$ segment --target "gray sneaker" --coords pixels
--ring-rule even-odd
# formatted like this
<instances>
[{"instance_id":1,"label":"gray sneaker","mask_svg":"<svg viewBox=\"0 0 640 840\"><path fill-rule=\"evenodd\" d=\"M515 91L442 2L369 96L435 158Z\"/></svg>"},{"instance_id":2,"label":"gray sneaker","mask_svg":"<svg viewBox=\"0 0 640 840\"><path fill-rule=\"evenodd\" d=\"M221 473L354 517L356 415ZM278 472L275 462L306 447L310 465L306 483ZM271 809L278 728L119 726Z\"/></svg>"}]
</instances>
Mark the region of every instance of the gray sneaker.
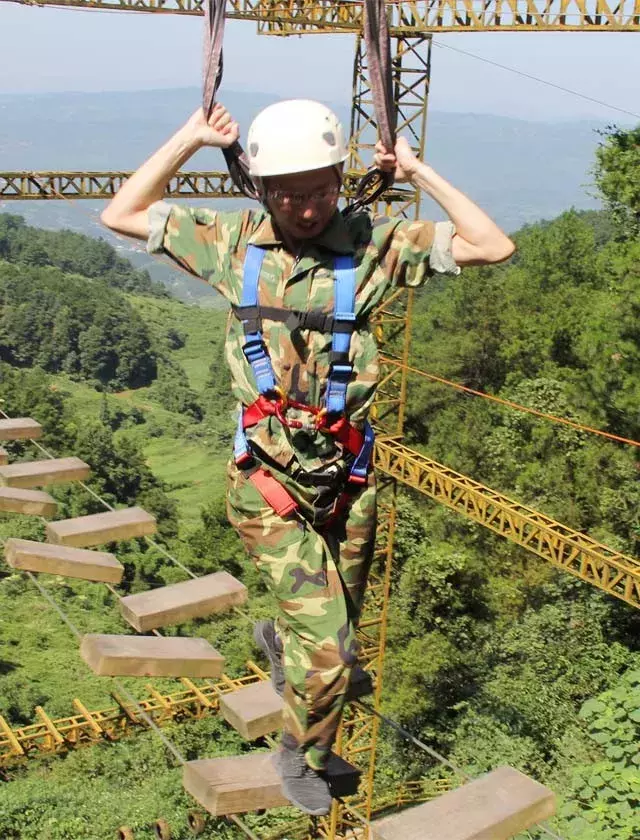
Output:
<instances>
[{"instance_id":1,"label":"gray sneaker","mask_svg":"<svg viewBox=\"0 0 640 840\"><path fill-rule=\"evenodd\" d=\"M279 696L283 696L285 685L285 677L282 662L283 645L275 629L275 625L273 620L262 620L255 623L253 635L256 643L269 660L271 668L271 680L274 689Z\"/></svg>"},{"instance_id":2,"label":"gray sneaker","mask_svg":"<svg viewBox=\"0 0 640 840\"><path fill-rule=\"evenodd\" d=\"M294 749L282 747L280 751L274 755L273 762L281 778L281 786L282 792L292 804L302 811L313 816L322 816L330 813L332 802L332 798L328 783L322 775L307 765L303 750L299 748Z\"/></svg>"}]
</instances>

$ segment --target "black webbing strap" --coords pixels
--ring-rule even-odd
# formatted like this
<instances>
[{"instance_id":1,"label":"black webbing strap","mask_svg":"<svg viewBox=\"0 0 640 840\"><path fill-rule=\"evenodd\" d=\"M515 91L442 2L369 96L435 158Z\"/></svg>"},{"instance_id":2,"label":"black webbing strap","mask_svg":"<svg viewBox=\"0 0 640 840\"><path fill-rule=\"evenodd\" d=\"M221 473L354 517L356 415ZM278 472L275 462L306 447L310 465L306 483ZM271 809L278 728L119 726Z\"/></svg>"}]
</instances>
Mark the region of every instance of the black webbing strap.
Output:
<instances>
[{"instance_id":1,"label":"black webbing strap","mask_svg":"<svg viewBox=\"0 0 640 840\"><path fill-rule=\"evenodd\" d=\"M323 333L350 333L354 331L356 324L352 321L338 321L334 323L334 316L319 310L304 311L265 306L244 306L232 305L232 310L234 314L243 324L245 334L262 332L262 319L285 323L290 332L299 329L311 330Z\"/></svg>"},{"instance_id":2,"label":"black webbing strap","mask_svg":"<svg viewBox=\"0 0 640 840\"><path fill-rule=\"evenodd\" d=\"M226 0L205 0L204 4L205 22L203 60L203 109L206 119L210 118L215 102L216 94L222 79L223 69L223 44ZM236 142L230 147L222 150L233 182L242 193L251 199L259 199L259 193L249 173L248 161L240 143Z\"/></svg>"},{"instance_id":3,"label":"black webbing strap","mask_svg":"<svg viewBox=\"0 0 640 840\"><path fill-rule=\"evenodd\" d=\"M368 67L368 73L376 121L383 144L390 151L395 148L397 115L394 98L391 60L390 39L385 4L385 0L364 0L364 18L363 27ZM363 177L357 186L355 196L343 213L347 214L360 210L372 203L387 189L392 185L394 180L393 173L384 172L376 168L371 168Z\"/></svg>"},{"instance_id":4,"label":"black webbing strap","mask_svg":"<svg viewBox=\"0 0 640 840\"><path fill-rule=\"evenodd\" d=\"M364 36L375 115L381 138L386 148L392 150L395 145L396 109L394 103L389 31L384 0L364 0ZM222 78L223 66L223 44L226 0L204 0L205 26L203 72L203 110L208 120L214 107L216 94ZM393 182L393 174L372 169L360 180L354 199L344 212L349 213L363 208L377 199ZM223 152L234 184L248 197L260 200L260 194L250 176L247 158L240 144L237 142Z\"/></svg>"}]
</instances>

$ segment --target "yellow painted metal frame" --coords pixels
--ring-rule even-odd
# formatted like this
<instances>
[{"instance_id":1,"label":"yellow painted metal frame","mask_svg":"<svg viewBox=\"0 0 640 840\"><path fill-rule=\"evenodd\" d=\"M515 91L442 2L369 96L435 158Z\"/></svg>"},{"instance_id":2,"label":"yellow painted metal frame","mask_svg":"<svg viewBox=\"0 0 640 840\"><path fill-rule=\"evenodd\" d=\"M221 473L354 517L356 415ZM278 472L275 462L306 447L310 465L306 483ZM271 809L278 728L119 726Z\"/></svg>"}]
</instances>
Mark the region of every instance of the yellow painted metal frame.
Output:
<instances>
[{"instance_id":1,"label":"yellow painted metal frame","mask_svg":"<svg viewBox=\"0 0 640 840\"><path fill-rule=\"evenodd\" d=\"M6 201L79 199L96 200L110 200L131 175L133 171L0 171L0 200ZM181 171L171 179L164 194L165 198L209 199L246 198L235 186L228 172L218 171ZM391 205L412 203L413 190L399 186L388 190L387 199ZM347 170L344 180L344 198L352 195L356 185L364 170Z\"/></svg>"},{"instance_id":2,"label":"yellow painted metal frame","mask_svg":"<svg viewBox=\"0 0 640 840\"><path fill-rule=\"evenodd\" d=\"M146 727L146 723L140 717L137 709L113 692L112 696L116 703L114 707L90 712L78 698L72 702L79 714L65 718L52 720L41 707L35 707L39 722L22 727L10 727L4 718L0 715L0 767L7 767L23 759L45 753L62 753L74 748L106 740L117 740L135 728ZM218 712L220 696L267 678L267 674L253 663L249 661L250 675L234 679L224 675L219 682L206 681L204 685L196 686L189 678L180 678L185 690L169 694L162 694L150 685L146 685L150 696L138 701L138 706L159 725L181 718L198 719Z\"/></svg>"},{"instance_id":3,"label":"yellow painted metal frame","mask_svg":"<svg viewBox=\"0 0 640 840\"><path fill-rule=\"evenodd\" d=\"M550 562L554 565L622 600L634 607L640 608L640 560L615 551L583 534L564 525L426 457L407 447L394 438L378 438L374 453L374 463L377 470L451 508Z\"/></svg>"},{"instance_id":4,"label":"yellow painted metal frame","mask_svg":"<svg viewBox=\"0 0 640 840\"><path fill-rule=\"evenodd\" d=\"M640 0L621 0L614 2L602 0L472 0L400 0L388 3L391 35L415 34L419 32L506 31L640 31ZM359 32L362 28L362 3L351 0L254 0L228 0L226 17L233 19L257 21L264 32L281 35L339 32ZM202 0L13 0L26 5L70 7L149 13L195 15L202 15Z\"/></svg>"}]
</instances>

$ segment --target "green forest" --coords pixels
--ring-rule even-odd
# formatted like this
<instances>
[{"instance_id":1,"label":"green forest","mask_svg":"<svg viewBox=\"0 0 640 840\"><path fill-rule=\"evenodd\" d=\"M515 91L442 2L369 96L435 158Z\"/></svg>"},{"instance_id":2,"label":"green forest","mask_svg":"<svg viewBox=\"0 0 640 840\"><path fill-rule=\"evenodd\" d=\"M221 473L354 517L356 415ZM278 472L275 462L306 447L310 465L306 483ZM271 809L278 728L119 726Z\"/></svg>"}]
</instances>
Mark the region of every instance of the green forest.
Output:
<instances>
[{"instance_id":1,"label":"green forest","mask_svg":"<svg viewBox=\"0 0 640 840\"><path fill-rule=\"evenodd\" d=\"M548 824L563 840L640 840L640 612L424 496L405 490L399 498L385 673L382 711L473 776L506 763L550 786L558 795L558 813ZM93 467L88 486L112 505L140 504L159 518L158 542L197 575L225 569L249 586L251 617L270 616L270 600L225 516L224 472L234 433L233 406L222 358L225 312L189 306L172 299L101 240L29 228L19 216L0 215L0 406L10 416L34 416L45 428L42 442L55 456L78 455ZM572 211L516 232L517 253L507 265L467 269L456 279L434 280L417 293L412 322L411 366L480 391L636 441L640 431L640 130L609 129L602 137L593 169L604 210L584 213ZM406 445L627 555L640 554L640 459L638 449L508 408L411 374L407 396ZM0 768L0 838L6 840L109 840L121 825L131 826L135 840L151 840L155 819L167 819L174 840L189 838L186 815L195 803L182 789L180 766L158 736L141 728L128 737L56 755L41 754ZM90 711L113 707L111 679L94 677L80 657L74 636L25 575L0 566L0 713L14 729L36 722L35 706L42 706L51 719L72 716L76 696ZM103 585L43 575L38 579L81 632L125 633L114 595ZM384 725L380 732L377 788L384 792L403 780L452 779L454 774ZM170 634L203 636L225 655L231 677L245 675L247 658L266 666L254 644L245 617L232 613L167 629ZM251 748L216 715L164 725L163 734L189 759L241 753ZM161 550L139 539L116 547L126 572L118 593L128 594L186 578ZM76 484L53 487L61 518L101 511L101 504ZM0 513L0 537L44 538L44 524L37 519ZM267 836L296 816L287 808L245 817L257 836ZM206 836L231 839L244 836L233 824L211 818ZM6 443L11 459L40 457L31 444ZM122 681L137 698L149 696L143 679ZM158 692L180 692L178 680L153 680ZM548 837L536 828L528 837Z\"/></svg>"}]
</instances>

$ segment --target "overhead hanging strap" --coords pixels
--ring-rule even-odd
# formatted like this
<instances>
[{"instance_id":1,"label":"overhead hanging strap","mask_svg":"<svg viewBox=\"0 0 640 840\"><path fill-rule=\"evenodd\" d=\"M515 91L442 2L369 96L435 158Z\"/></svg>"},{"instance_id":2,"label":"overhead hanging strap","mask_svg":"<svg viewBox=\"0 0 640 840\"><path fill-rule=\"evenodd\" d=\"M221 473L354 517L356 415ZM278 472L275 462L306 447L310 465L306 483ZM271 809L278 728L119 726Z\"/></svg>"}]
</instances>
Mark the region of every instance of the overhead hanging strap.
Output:
<instances>
[{"instance_id":1,"label":"overhead hanging strap","mask_svg":"<svg viewBox=\"0 0 640 840\"><path fill-rule=\"evenodd\" d=\"M203 59L203 111L207 120L210 118L215 102L216 94L222 79L223 69L223 43L225 20L225 0L204 0L205 24ZM259 199L259 193L249 173L248 161L240 143L236 141L233 145L222 150L234 185L246 196L253 199Z\"/></svg>"},{"instance_id":2,"label":"overhead hanging strap","mask_svg":"<svg viewBox=\"0 0 640 840\"><path fill-rule=\"evenodd\" d=\"M386 13L385 0L364 0L364 14L363 29L368 68L368 72L376 120L382 142L389 151L395 148L397 116L394 98L391 59L390 38ZM381 194L393 184L394 175L375 168L368 171L359 182L354 199L346 209L347 214L364 208L375 201Z\"/></svg>"}]
</instances>

